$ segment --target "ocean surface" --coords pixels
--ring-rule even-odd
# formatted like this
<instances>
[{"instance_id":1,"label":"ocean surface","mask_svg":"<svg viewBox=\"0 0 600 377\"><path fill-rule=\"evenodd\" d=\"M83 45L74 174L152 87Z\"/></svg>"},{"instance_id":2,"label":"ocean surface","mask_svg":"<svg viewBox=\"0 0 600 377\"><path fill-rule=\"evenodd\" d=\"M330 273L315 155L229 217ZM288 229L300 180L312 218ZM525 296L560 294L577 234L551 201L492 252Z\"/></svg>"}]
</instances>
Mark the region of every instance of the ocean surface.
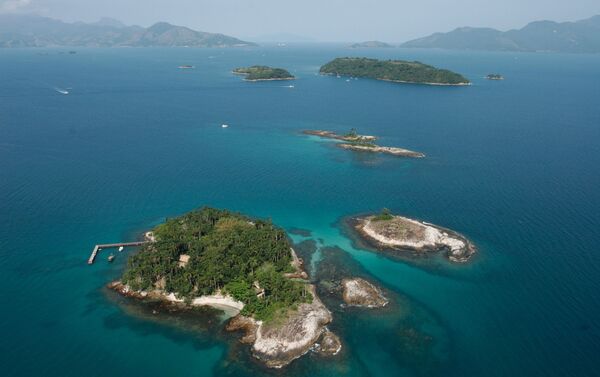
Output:
<instances>
[{"instance_id":1,"label":"ocean surface","mask_svg":"<svg viewBox=\"0 0 600 377\"><path fill-rule=\"evenodd\" d=\"M0 373L4 376L337 376L598 376L600 331L600 55L455 52L401 49L350 50L336 44L238 49L78 49L75 55L64 49L0 49L0 334ZM157 315L107 292L105 285L121 273L128 249L109 265L103 253L92 267L85 264L94 244L135 240L140 233L167 218L204 205L230 209L272 220L283 228L310 230L310 235L290 235L312 267L315 278L347 273L363 276L380 285L391 299L391 306L379 311L341 309L333 297L322 297L335 315L330 328L342 337L343 351L329 360L311 353L281 371L267 370L249 356L248 348L223 331L219 315ZM462 232L478 246L478 254L466 265L448 264L441 258L393 258L360 248L343 226L344 217L385 208ZM334 57L351 55L416 60L460 72L472 80L472 87L435 87L318 76L318 67ZM380 135L382 144L426 152L425 160L351 153L299 132L304 129L325 129L342 132L354 127L361 133ZM285 67L299 78L294 82L247 83L230 73L233 67L262 64ZM484 75L498 72L507 78L503 81L487 81ZM194 64L194 70L178 70L181 64Z\"/></svg>"}]
</instances>

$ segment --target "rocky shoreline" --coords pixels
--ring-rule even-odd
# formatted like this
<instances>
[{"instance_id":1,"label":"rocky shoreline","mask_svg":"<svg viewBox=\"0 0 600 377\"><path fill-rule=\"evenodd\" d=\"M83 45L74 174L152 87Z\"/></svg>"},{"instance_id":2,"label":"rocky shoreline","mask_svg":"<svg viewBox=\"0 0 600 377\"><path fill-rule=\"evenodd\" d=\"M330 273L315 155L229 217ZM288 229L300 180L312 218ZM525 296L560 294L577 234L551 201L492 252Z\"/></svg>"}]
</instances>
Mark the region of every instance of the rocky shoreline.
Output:
<instances>
[{"instance_id":1,"label":"rocky shoreline","mask_svg":"<svg viewBox=\"0 0 600 377\"><path fill-rule=\"evenodd\" d=\"M367 146L351 144L338 144L338 147L345 149L363 152L379 153L388 154L401 157L423 158L426 156L422 153L413 151L401 148L393 147L371 146Z\"/></svg>"},{"instance_id":2,"label":"rocky shoreline","mask_svg":"<svg viewBox=\"0 0 600 377\"><path fill-rule=\"evenodd\" d=\"M251 82L270 81L281 81L296 80L296 78L295 77L291 77L289 78L278 78L260 79L242 79L245 81Z\"/></svg>"},{"instance_id":3,"label":"rocky shoreline","mask_svg":"<svg viewBox=\"0 0 600 377\"><path fill-rule=\"evenodd\" d=\"M354 136L348 135L340 135L335 133L331 131L321 130L305 130L301 133L308 135L318 136L323 138L327 138L345 141L349 142L360 141L376 141L377 137L369 135L358 135Z\"/></svg>"},{"instance_id":4,"label":"rocky shoreline","mask_svg":"<svg viewBox=\"0 0 600 377\"><path fill-rule=\"evenodd\" d=\"M369 215L360 217L355 217L350 220L351 228L355 230L362 239L379 250L396 252L401 251L412 251L419 253L445 251L447 257L451 262L464 263L468 261L476 251L476 247L464 236L451 230L432 224L415 220L400 216L391 216L387 219L378 219L379 216Z\"/></svg>"},{"instance_id":5,"label":"rocky shoreline","mask_svg":"<svg viewBox=\"0 0 600 377\"><path fill-rule=\"evenodd\" d=\"M256 338L252 346L252 354L270 368L280 368L305 354L312 349L327 331L325 326L332 321L332 315L316 295L315 287L311 284L310 289L313 296L313 302L300 304L296 311L290 312L283 323L271 324L258 323L255 334Z\"/></svg>"},{"instance_id":6,"label":"rocky shoreline","mask_svg":"<svg viewBox=\"0 0 600 377\"><path fill-rule=\"evenodd\" d=\"M338 353L342 346L338 337L325 327L332 321L332 314L319 299L314 285L308 285L308 291L312 296L312 302L299 304L295 310L288 311L283 318L278 318L272 323L265 323L240 314L244 307L243 303L219 292L209 295L197 297L191 300L184 300L179 298L173 293L158 289L148 291L142 290L136 291L120 281L114 281L106 286L124 296L140 300L151 300L160 301L173 306L174 309L187 309L192 307L207 306L224 311L230 319L224 328L228 331L239 331L243 333L239 342L251 345L251 352L253 356L270 368L281 368L310 351L317 352L324 355L334 355ZM291 263L295 271L285 275L291 279L308 279L307 275L303 268L303 262L296 254L294 250L290 249L292 257Z\"/></svg>"},{"instance_id":7,"label":"rocky shoreline","mask_svg":"<svg viewBox=\"0 0 600 377\"><path fill-rule=\"evenodd\" d=\"M470 82L466 83L443 83L423 82L403 81L399 80L381 79L375 79L377 80L395 83L411 84L418 85L440 86L469 86L473 85Z\"/></svg>"}]
</instances>

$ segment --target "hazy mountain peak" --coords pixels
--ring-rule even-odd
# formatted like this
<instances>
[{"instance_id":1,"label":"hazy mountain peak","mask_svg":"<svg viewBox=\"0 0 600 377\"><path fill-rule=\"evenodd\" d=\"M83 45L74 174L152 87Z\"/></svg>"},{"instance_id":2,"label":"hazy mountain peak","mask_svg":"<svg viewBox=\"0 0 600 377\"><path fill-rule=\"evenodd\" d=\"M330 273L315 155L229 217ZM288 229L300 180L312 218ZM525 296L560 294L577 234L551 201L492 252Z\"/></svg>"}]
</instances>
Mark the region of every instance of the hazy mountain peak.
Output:
<instances>
[{"instance_id":1,"label":"hazy mountain peak","mask_svg":"<svg viewBox=\"0 0 600 377\"><path fill-rule=\"evenodd\" d=\"M100 20L92 24L99 26L103 26L117 28L122 28L127 27L125 24L120 21L113 18L107 17L102 17Z\"/></svg>"},{"instance_id":2,"label":"hazy mountain peak","mask_svg":"<svg viewBox=\"0 0 600 377\"><path fill-rule=\"evenodd\" d=\"M559 23L547 20L534 21L519 29L504 32L489 28L483 28L461 27L447 33L435 33L429 36L409 41L400 46L405 47L412 47L458 49L489 50L524 51L584 52L593 53L600 52L600 14L590 18L574 22L565 22Z\"/></svg>"},{"instance_id":3,"label":"hazy mountain peak","mask_svg":"<svg viewBox=\"0 0 600 377\"><path fill-rule=\"evenodd\" d=\"M99 47L128 46L134 47L157 46L223 47L240 46L250 46L255 44L220 34L202 32L164 22L159 22L148 28L144 28L137 26L127 26L116 20L108 18L104 18L94 23L68 23L45 17L13 14L11 15L0 15L0 47L19 47L76 46Z\"/></svg>"}]
</instances>

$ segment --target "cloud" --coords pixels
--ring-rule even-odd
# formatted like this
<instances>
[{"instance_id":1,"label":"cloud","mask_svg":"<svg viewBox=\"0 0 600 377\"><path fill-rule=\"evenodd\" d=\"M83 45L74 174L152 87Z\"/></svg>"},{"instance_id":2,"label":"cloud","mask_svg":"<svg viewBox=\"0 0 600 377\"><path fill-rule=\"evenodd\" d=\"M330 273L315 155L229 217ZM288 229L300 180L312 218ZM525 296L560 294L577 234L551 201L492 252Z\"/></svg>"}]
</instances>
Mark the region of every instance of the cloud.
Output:
<instances>
[{"instance_id":1,"label":"cloud","mask_svg":"<svg viewBox=\"0 0 600 377\"><path fill-rule=\"evenodd\" d=\"M0 0L0 13L6 13L15 12L25 8L30 5L31 1L32 0Z\"/></svg>"}]
</instances>

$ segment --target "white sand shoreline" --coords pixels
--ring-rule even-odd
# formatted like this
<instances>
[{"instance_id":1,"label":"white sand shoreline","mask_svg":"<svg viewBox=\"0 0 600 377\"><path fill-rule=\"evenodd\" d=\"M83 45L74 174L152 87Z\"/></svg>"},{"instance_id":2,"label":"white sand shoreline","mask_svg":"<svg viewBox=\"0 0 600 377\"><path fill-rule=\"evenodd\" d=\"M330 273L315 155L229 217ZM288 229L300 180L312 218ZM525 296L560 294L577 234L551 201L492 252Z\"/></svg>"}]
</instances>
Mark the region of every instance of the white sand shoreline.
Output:
<instances>
[{"instance_id":1,"label":"white sand shoreline","mask_svg":"<svg viewBox=\"0 0 600 377\"><path fill-rule=\"evenodd\" d=\"M197 307L208 306L224 311L229 316L234 316L239 314L244 307L243 303L228 295L224 295L219 292L212 295L205 295L194 298L189 305ZM119 280L110 284L109 287L124 295L142 299L147 298L161 299L165 301L174 303L185 304L185 299L177 298L174 293L168 293L160 290L148 291L141 290L137 291L132 290L128 285L124 285Z\"/></svg>"}]
</instances>

